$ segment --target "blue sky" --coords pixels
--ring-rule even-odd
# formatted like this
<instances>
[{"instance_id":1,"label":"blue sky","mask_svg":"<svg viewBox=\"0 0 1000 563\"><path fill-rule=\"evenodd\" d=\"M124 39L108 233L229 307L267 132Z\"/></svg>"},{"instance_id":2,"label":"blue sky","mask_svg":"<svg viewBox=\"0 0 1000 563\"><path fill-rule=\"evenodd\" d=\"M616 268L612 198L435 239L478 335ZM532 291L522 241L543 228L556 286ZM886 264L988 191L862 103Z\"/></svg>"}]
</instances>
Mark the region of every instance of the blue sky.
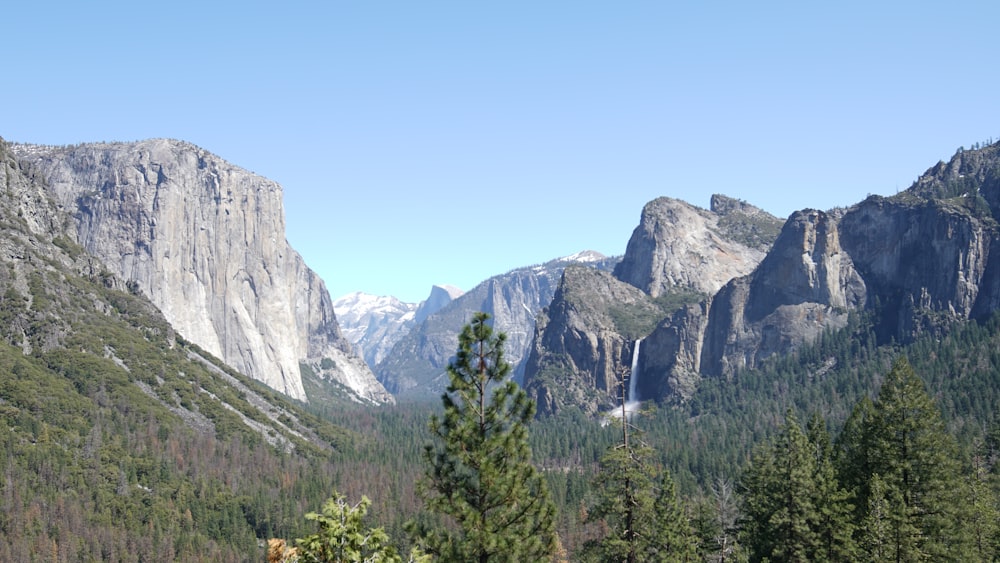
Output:
<instances>
[{"instance_id":1,"label":"blue sky","mask_svg":"<svg viewBox=\"0 0 1000 563\"><path fill-rule=\"evenodd\" d=\"M905 188L922 172L960 147L1000 137L1000 78L996 32L1000 3L991 1L915 2L609 2L577 1L437 2L49 2L38 0L6 5L0 18L6 52L0 96L0 136L10 141L56 144L169 137L189 141L283 185L288 240L325 280L334 298L356 290L419 302L435 283L469 289L490 276L590 248L610 255L623 253L645 202L668 195L706 208L713 192L741 198L783 218L798 209L848 206L873 193L888 195Z\"/></svg>"}]
</instances>

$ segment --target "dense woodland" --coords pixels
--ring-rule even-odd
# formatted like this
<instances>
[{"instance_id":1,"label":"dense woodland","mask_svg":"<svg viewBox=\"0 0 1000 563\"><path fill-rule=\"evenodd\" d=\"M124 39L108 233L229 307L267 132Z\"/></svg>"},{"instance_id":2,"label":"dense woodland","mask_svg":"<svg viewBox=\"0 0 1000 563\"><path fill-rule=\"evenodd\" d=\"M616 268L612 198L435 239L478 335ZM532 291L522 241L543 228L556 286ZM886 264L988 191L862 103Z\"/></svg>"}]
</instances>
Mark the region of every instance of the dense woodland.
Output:
<instances>
[{"instance_id":1,"label":"dense woodland","mask_svg":"<svg viewBox=\"0 0 1000 563\"><path fill-rule=\"evenodd\" d=\"M106 272L65 236L39 240L19 213L5 208L0 220L11 260L0 267L0 446L4 451L0 492L0 561L266 561L269 538L307 546L338 516L350 513L360 530L382 529L387 551L409 555L416 546L445 560L464 556L452 547L479 532L461 527L472 507L446 507L438 494L487 466L471 456L458 471L456 443L502 444L509 456L486 456L494 482L530 484L530 496L545 499L536 514L539 536L542 550L562 560L803 561L864 559L994 561L998 554L1000 318L959 324L903 346L880 338L873 317L861 313L814 344L727 379L704 379L690 401L651 403L631 423L631 442L624 427L568 410L552 417L533 419L519 389L506 384L501 356L481 355L494 368L487 400L500 402L478 428L498 428L479 437L450 410L455 398L374 408L346 402L303 369L309 404L298 404L233 371L175 334L159 312L133 288ZM457 370L473 380L478 372L471 364ZM487 551L508 540L481 541Z\"/></svg>"},{"instance_id":2,"label":"dense woodland","mask_svg":"<svg viewBox=\"0 0 1000 563\"><path fill-rule=\"evenodd\" d=\"M598 547L621 522L612 499L620 498L620 471L640 471L638 497L657 514L679 514L674 527L685 540L673 551L697 560L852 560L890 548L913 550L912 560L995 560L997 551L997 394L1000 390L1000 321L971 323L907 346L879 345L870 324L860 315L845 329L828 334L816 344L726 381L705 380L693 400L680 404L651 404L633 421L636 451L621 457L622 428L569 412L525 424L532 463L540 471L555 509L554 524L559 550L570 560L616 560ZM177 339L145 301L94 282L75 281L54 294L52 280L39 279L33 287L32 311L99 293L113 305L104 315L79 318L43 314L28 320L23 297L8 291L0 308L8 327L64 323L65 346L46 347L36 340L30 354L11 332L0 346L0 416L7 429L0 437L6 456L0 488L0 561L264 561L267 538L306 538L317 528L305 514L319 510L335 491L352 504L370 498L364 525L381 528L399 553L409 553L415 542L406 523L447 521L427 514L426 498L415 487L429 472L423 448L434 441L428 422L443 411L439 402L364 409L333 400L297 406L247 379L245 384L297 413L322 439L296 441L294 450L275 446L210 397L227 394L230 405L246 402L187 356L198 349ZM912 374L907 393L916 397L921 428L892 430L883 387L893 373ZM933 491L910 491L893 471L907 466L936 468ZM212 432L202 431L164 406L164 397L177 407L186 404L212 421ZM916 436L903 459L885 443L889 432ZM923 533L931 526L941 529L966 522L950 543ZM835 514L840 529L816 529L816 521L830 522ZM903 545L885 541L891 533L913 539ZM779 467L794 467L801 472L777 478ZM160 394L154 401L140 383Z\"/></svg>"},{"instance_id":3,"label":"dense woodland","mask_svg":"<svg viewBox=\"0 0 1000 563\"><path fill-rule=\"evenodd\" d=\"M633 422L640 448L636 463L650 485L645 499L653 504L664 489L674 487L695 556L692 560L811 560L856 561L871 553L884 560L885 552L873 551L876 539L864 535L875 518L899 534L908 529L915 538L931 527L941 531L960 523L978 522L949 534L956 544L943 547L933 542L899 547L901 560L994 561L1000 546L997 523L1000 480L996 463L1000 446L996 395L1000 390L1000 322L968 323L946 336L927 337L907 346L879 345L870 324L860 315L845 329L831 333L796 354L772 360L762 369L742 373L730 381L705 381L697 395L685 404L650 405ZM591 517L607 490L606 468L621 446L622 429L570 412L531 423L530 441L535 463L543 470L558 509L558 535L571 560L585 560L589 546L609 532L609 522ZM324 416L367 437L352 462L354 482L342 481L339 489L372 498L371 521L383 527L404 546L408 545L403 523L422 508L412 486L427 469L420 461L420 449L430 438L425 422L438 405L412 404L376 410L321 410ZM888 472L905 466L937 468L936 474L920 478L955 494L934 499L936 513L947 515L944 520L922 525L913 513L930 510L906 504L928 493L907 491ZM813 538L811 547L794 547L791 537L767 523L775 519L788 521L787 528L806 526L808 537L836 538L839 546L820 553ZM885 382L906 375L908 403L898 405L885 395ZM927 426L900 429L890 425L890 407L918 414L912 419ZM773 504L793 494L804 494L802 514L781 515ZM876 455L873 444L891 434L915 440L906 447L908 458L884 444ZM775 464L791 462L805 474L780 477ZM811 530L817 521L829 522L838 514L838 530ZM880 459L881 467L858 466L865 459ZM975 513L961 512L974 505Z\"/></svg>"}]
</instances>

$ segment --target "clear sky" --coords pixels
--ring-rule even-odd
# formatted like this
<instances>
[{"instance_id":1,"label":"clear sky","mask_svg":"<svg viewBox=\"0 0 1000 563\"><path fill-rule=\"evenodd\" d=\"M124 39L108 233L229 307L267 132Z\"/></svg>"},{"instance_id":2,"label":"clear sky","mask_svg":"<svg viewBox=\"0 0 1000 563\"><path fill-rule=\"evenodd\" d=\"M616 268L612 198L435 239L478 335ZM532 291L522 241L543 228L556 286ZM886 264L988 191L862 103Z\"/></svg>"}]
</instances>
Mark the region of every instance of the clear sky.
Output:
<instances>
[{"instance_id":1,"label":"clear sky","mask_svg":"<svg viewBox=\"0 0 1000 563\"><path fill-rule=\"evenodd\" d=\"M169 137L186 140L283 184L288 241L325 280L334 298L356 290L419 302L435 283L469 289L490 276L587 249L622 255L645 202L667 195L706 208L713 192L741 198L783 218L798 209L848 206L872 194L890 195L960 147L1000 138L1000 45L997 41L1000 1L687 2L675 1L292 1L55 2L9 2L0 13L4 85L0 92L0 136L10 141L56 144Z\"/></svg>"}]
</instances>

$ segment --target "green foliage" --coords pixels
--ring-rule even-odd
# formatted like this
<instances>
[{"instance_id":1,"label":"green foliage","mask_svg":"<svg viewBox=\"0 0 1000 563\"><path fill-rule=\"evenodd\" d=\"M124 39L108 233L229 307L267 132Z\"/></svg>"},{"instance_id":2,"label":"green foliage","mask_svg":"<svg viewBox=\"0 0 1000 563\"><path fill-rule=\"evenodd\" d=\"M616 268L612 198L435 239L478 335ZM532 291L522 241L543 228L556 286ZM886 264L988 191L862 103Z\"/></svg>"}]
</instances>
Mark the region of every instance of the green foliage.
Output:
<instances>
[{"instance_id":1,"label":"green foliage","mask_svg":"<svg viewBox=\"0 0 1000 563\"><path fill-rule=\"evenodd\" d=\"M743 213L730 213L719 218L719 227L728 238L746 246L764 251L768 250L777 238L782 227L782 221L766 214L750 215Z\"/></svg>"},{"instance_id":2,"label":"green foliage","mask_svg":"<svg viewBox=\"0 0 1000 563\"><path fill-rule=\"evenodd\" d=\"M651 302L640 302L632 305L624 304L613 304L609 305L607 312L614 325L615 331L627 339L632 340L644 337L652 332L662 320L683 306L699 302L705 296L696 292L679 290L663 293Z\"/></svg>"},{"instance_id":3,"label":"green foliage","mask_svg":"<svg viewBox=\"0 0 1000 563\"><path fill-rule=\"evenodd\" d=\"M356 505L350 505L344 496L336 492L324 504L321 513L311 512L305 515L306 519L315 522L319 529L318 532L296 540L299 550L299 563L337 563L346 562L395 563L403 561L394 546L389 543L389 537L382 528L367 529L362 525L371 501L366 496Z\"/></svg>"},{"instance_id":4,"label":"green foliage","mask_svg":"<svg viewBox=\"0 0 1000 563\"><path fill-rule=\"evenodd\" d=\"M772 445L760 448L754 455L742 479L744 519L742 526L743 543L748 548L750 561L848 561L857 556L852 534L851 505L847 503L847 495L835 480L829 446L829 437L821 423L813 422L810 426L810 436L806 435L792 411L787 411L781 434Z\"/></svg>"},{"instance_id":5,"label":"green foliage","mask_svg":"<svg viewBox=\"0 0 1000 563\"><path fill-rule=\"evenodd\" d=\"M545 481L532 464L526 428L534 413L534 406L516 384L508 379L510 367L503 358L504 334L493 334L486 313L477 313L460 334L456 358L449 366L450 385L442 397L444 416L432 415L429 426L435 442L425 448L425 458L430 466L426 479L424 494L428 509L435 515L446 517L451 524L433 528L425 523L414 521L409 528L427 552L445 561L534 561L552 558L555 548L555 508L550 499Z\"/></svg>"},{"instance_id":6,"label":"green foliage","mask_svg":"<svg viewBox=\"0 0 1000 563\"><path fill-rule=\"evenodd\" d=\"M0 561L258 561L260 538L299 534L307 504L334 487L340 455L352 446L353 436L298 408L282 396L230 370L204 352L178 338L157 309L142 296L114 289L118 282L100 273L85 277L64 266L81 250L66 238L56 237L54 244L38 240L20 249L25 259L0 266L0 445L5 462L0 499ZM269 411L283 414L279 423L249 400L252 394L268 401Z\"/></svg>"},{"instance_id":7,"label":"green foliage","mask_svg":"<svg viewBox=\"0 0 1000 563\"><path fill-rule=\"evenodd\" d=\"M962 524L967 518L966 506L961 497L963 489L957 445L945 429L942 417L911 366L905 359L898 359L893 365L880 389L878 398L867 413L863 411L851 422L850 432L841 443L843 464L840 471L853 486L857 502L868 509L864 520L868 527L859 531L862 545L883 551L896 560L966 561L970 553L968 530Z\"/></svg>"},{"instance_id":8,"label":"green foliage","mask_svg":"<svg viewBox=\"0 0 1000 563\"><path fill-rule=\"evenodd\" d=\"M643 560L649 548L649 543L655 535L656 521L654 510L655 495L653 491L654 471L651 462L652 450L647 447L630 447L620 444L613 448L602 458L593 486L597 502L588 510L588 520L602 523L607 531L602 536L591 541L584 547L583 556L587 561L630 562Z\"/></svg>"},{"instance_id":9,"label":"green foliage","mask_svg":"<svg viewBox=\"0 0 1000 563\"><path fill-rule=\"evenodd\" d=\"M621 441L609 449L600 462L598 472L593 483L594 501L587 513L587 521L600 523L600 533L584 544L581 555L583 561L620 562L653 561L660 562L691 561L696 555L695 534L682 503L676 495L676 488L668 470L663 470L658 480L653 462L653 450L639 439L630 420L626 417L617 421L621 426Z\"/></svg>"}]
</instances>

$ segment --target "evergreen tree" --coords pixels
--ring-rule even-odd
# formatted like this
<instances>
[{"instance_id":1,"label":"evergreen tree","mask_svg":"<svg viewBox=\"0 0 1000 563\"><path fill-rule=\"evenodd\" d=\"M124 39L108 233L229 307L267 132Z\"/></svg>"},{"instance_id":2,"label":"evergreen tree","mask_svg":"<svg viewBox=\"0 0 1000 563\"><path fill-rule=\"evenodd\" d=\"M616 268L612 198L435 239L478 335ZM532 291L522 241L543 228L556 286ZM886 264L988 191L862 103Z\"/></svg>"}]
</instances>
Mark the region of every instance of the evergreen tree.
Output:
<instances>
[{"instance_id":1,"label":"evergreen tree","mask_svg":"<svg viewBox=\"0 0 1000 563\"><path fill-rule=\"evenodd\" d=\"M813 560L840 561L848 561L855 560L858 554L853 535L856 527L853 518L853 507L850 493L842 487L837 477L833 460L833 448L824 420L816 413L807 425L807 437L814 457L813 474L815 517L809 524L816 531L818 542Z\"/></svg>"},{"instance_id":2,"label":"evergreen tree","mask_svg":"<svg viewBox=\"0 0 1000 563\"><path fill-rule=\"evenodd\" d=\"M744 493L744 514L742 542L749 550L751 561L807 561L817 540L807 522L815 515L812 500L812 460L807 439L792 412L788 410L782 432L774 444L755 453L741 483Z\"/></svg>"},{"instance_id":3,"label":"evergreen tree","mask_svg":"<svg viewBox=\"0 0 1000 563\"><path fill-rule=\"evenodd\" d=\"M973 458L972 470L968 477L966 502L970 515L967 526L971 536L973 552L977 561L995 561L1000 553L997 549L1000 538L1000 509L995 491L991 488L984 458L978 455Z\"/></svg>"},{"instance_id":4,"label":"evergreen tree","mask_svg":"<svg viewBox=\"0 0 1000 563\"><path fill-rule=\"evenodd\" d=\"M582 555L583 559L604 562L672 562L693 561L697 555L695 534L683 505L677 497L676 488L669 472L665 469L659 481L660 489L658 495L655 490L655 469L651 461L654 451L638 438L624 408L624 395L623 402L621 442L610 449L601 460L599 470L593 484L597 501L588 512L588 522L601 522L605 530L603 535L585 543Z\"/></svg>"},{"instance_id":5,"label":"evergreen tree","mask_svg":"<svg viewBox=\"0 0 1000 563\"><path fill-rule=\"evenodd\" d=\"M886 496L885 484L878 474L873 474L869 482L870 492L867 501L867 512L862 522L861 528L862 532L860 546L866 562L877 563L890 560L894 554L891 550L892 540L892 533L890 521L890 515L893 511Z\"/></svg>"},{"instance_id":6,"label":"evergreen tree","mask_svg":"<svg viewBox=\"0 0 1000 563\"><path fill-rule=\"evenodd\" d=\"M888 373L870 410L866 409L851 420L844 431L853 433L842 441L842 474L853 487L858 503L867 509L864 519L865 525L860 531L862 545L872 547L888 542L884 549L890 559L898 561L967 561L970 556L970 537L963 525L968 515L962 495L964 489L955 441L945 430L942 418L919 378L905 359L897 359Z\"/></svg>"},{"instance_id":7,"label":"evergreen tree","mask_svg":"<svg viewBox=\"0 0 1000 563\"><path fill-rule=\"evenodd\" d=\"M825 428L815 417L808 427L811 439L803 431L794 414L789 410L781 433L773 445L756 451L742 481L744 496L743 544L748 548L751 561L850 561L855 553L850 524L851 506L847 502L847 494L837 485L830 456L831 450Z\"/></svg>"},{"instance_id":8,"label":"evergreen tree","mask_svg":"<svg viewBox=\"0 0 1000 563\"><path fill-rule=\"evenodd\" d=\"M489 315L477 312L470 324L463 327L455 360L447 367L451 383L442 398L444 409L443 416L431 415L430 428L435 442L425 448L425 458L431 466L423 486L425 500L431 512L447 517L445 526L435 529L413 523L407 527L427 552L446 562L514 562L550 560L555 552L555 509L544 480L532 464L526 428L534 413L534 406L524 391L508 378L510 367L504 359L505 334L495 333L487 323Z\"/></svg>"},{"instance_id":9,"label":"evergreen tree","mask_svg":"<svg viewBox=\"0 0 1000 563\"><path fill-rule=\"evenodd\" d=\"M676 486L668 470L664 469L660 482L660 489L654 505L654 529L650 544L650 556L647 561L663 563L681 563L697 561L697 542L694 530L683 504L677 495Z\"/></svg>"},{"instance_id":10,"label":"evergreen tree","mask_svg":"<svg viewBox=\"0 0 1000 563\"><path fill-rule=\"evenodd\" d=\"M855 516L854 521L859 522L863 520L869 510L868 501L870 494L871 479L875 472L871 463L871 424L874 414L874 405L870 398L864 397L855 404L836 441L834 456L838 479L842 486L853 494L855 505Z\"/></svg>"},{"instance_id":11,"label":"evergreen tree","mask_svg":"<svg viewBox=\"0 0 1000 563\"><path fill-rule=\"evenodd\" d=\"M402 559L396 550L389 542L389 537L382 528L364 529L363 520L371 503L366 496L356 505L351 506L343 495L336 492L324 505L321 513L309 513L304 517L317 523L320 529L317 533L298 539L298 561L302 563L330 563L352 561L375 563L401 563Z\"/></svg>"},{"instance_id":12,"label":"evergreen tree","mask_svg":"<svg viewBox=\"0 0 1000 563\"><path fill-rule=\"evenodd\" d=\"M601 460L593 485L596 502L588 512L588 522L603 522L607 530L603 536L590 541L584 546L583 557L589 561L614 562L632 562L643 561L651 540L655 533L655 524L653 482L654 471L650 459L653 451L643 444L638 447L619 444L609 450Z\"/></svg>"}]
</instances>

